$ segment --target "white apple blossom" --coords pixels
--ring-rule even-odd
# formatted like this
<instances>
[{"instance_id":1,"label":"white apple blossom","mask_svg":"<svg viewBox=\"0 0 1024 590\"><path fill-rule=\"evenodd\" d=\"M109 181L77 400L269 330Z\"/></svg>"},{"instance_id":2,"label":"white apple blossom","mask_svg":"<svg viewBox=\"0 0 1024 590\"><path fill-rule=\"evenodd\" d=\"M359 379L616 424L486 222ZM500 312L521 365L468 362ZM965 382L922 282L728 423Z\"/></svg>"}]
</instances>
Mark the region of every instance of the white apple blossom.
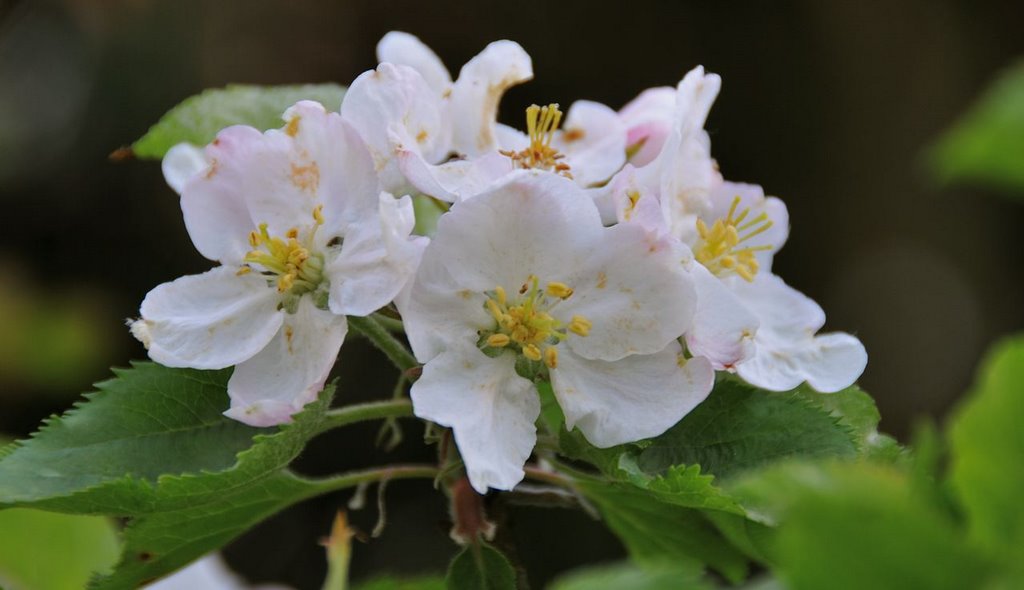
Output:
<instances>
[{"instance_id":1,"label":"white apple blossom","mask_svg":"<svg viewBox=\"0 0 1024 590\"><path fill-rule=\"evenodd\" d=\"M772 258L785 242L789 230L788 213L783 202L776 197L766 197L760 186L722 181L711 193L711 211L697 222L698 236L694 249L698 261L722 281L743 306L758 318L759 326L754 337L754 348L751 357L736 364L735 370L746 381L761 388L779 391L789 390L806 381L814 389L827 393L838 391L852 384L866 368L867 354L859 340L846 333L816 334L825 322L825 314L818 304L790 286L771 272Z\"/></svg>"},{"instance_id":2,"label":"white apple blossom","mask_svg":"<svg viewBox=\"0 0 1024 590\"><path fill-rule=\"evenodd\" d=\"M647 89L619 110L620 119L627 129L627 151L629 162L635 166L643 166L653 161L661 151L673 128L674 115L677 101L677 88L666 86Z\"/></svg>"},{"instance_id":3,"label":"white apple blossom","mask_svg":"<svg viewBox=\"0 0 1024 590\"><path fill-rule=\"evenodd\" d=\"M518 43L506 40L494 41L461 68L458 78L455 82L436 54L416 37L404 32L393 31L385 35L377 45L378 61L411 67L419 73L436 98L441 101L444 125L451 133L450 150L462 156L471 157L480 155L497 149L496 119L500 100L507 89L533 78L532 60Z\"/></svg>"},{"instance_id":4,"label":"white apple blossom","mask_svg":"<svg viewBox=\"0 0 1024 590\"><path fill-rule=\"evenodd\" d=\"M605 203L608 210L605 214L606 220L610 215L612 223L624 223L638 225L650 233L670 243L677 251L677 258L693 281L697 297L693 324L686 334L686 344L693 356L706 358L715 369L729 369L754 354L754 335L758 327L758 320L730 290L728 286L699 261L689 247L694 244L684 243L671 234L662 209L653 192L641 183L635 169L628 164L623 172L616 176L596 201Z\"/></svg>"},{"instance_id":5,"label":"white apple blossom","mask_svg":"<svg viewBox=\"0 0 1024 590\"><path fill-rule=\"evenodd\" d=\"M227 387L232 404L226 415L257 427L285 422L313 398L322 387L347 332L346 315L366 315L392 301L414 271L426 239L409 237L413 224L410 198L397 199L379 189L371 157L357 135L337 114L328 114L319 103L299 102L285 113L285 127L263 133L244 125L227 128L205 149L206 167L198 174L189 174L182 187L181 205L187 229L198 252L221 265L205 273L183 277L152 289L141 305L141 318L132 324L132 333L146 345L151 358L167 366L214 369L236 366Z\"/></svg>"},{"instance_id":6,"label":"white apple blossom","mask_svg":"<svg viewBox=\"0 0 1024 590\"><path fill-rule=\"evenodd\" d=\"M591 198L574 183L559 175L535 171L516 171L475 198L456 204L440 221L436 237L424 254L422 264L401 306L408 337L425 370L411 390L416 415L452 428L472 485L482 493L489 488L511 489L523 478L523 465L534 447L540 404L533 382L523 376L548 375L569 428L578 427L592 444L603 447L660 435L705 398L713 385L713 368L705 358L686 359L677 340L690 327L695 307L695 290L669 242L633 223L604 227Z\"/></svg>"},{"instance_id":7,"label":"white apple blossom","mask_svg":"<svg viewBox=\"0 0 1024 590\"><path fill-rule=\"evenodd\" d=\"M618 113L628 128L631 162L641 165L635 170L628 166L594 198L607 221L639 223L669 234L690 248L694 257L687 265L699 295L693 328L687 333L687 344L692 354L709 358L717 369L734 370L747 381L764 389L788 390L805 381L819 391L832 392L850 385L862 372L868 358L859 340L845 333L814 336L824 323L824 314L816 304L771 274L772 257L783 245L789 232L788 212L780 199L765 196L760 187L723 181L712 158L709 138L703 126L720 86L720 78L698 67L690 71L677 86L671 109L668 88L656 88L645 91ZM662 215L654 215L649 204L643 212L641 195L657 195Z\"/></svg>"},{"instance_id":8,"label":"white apple blossom","mask_svg":"<svg viewBox=\"0 0 1024 590\"><path fill-rule=\"evenodd\" d=\"M710 207L710 192L718 178L715 163L710 154L710 140L703 126L720 87L720 78L714 74L705 74L703 68L698 66L686 74L677 87L671 128L658 153L650 162L636 169L642 183L656 192L672 234L685 242L692 242L695 236L696 218ZM653 102L663 106L648 111L648 117L663 111L664 94L660 93Z\"/></svg>"}]
</instances>

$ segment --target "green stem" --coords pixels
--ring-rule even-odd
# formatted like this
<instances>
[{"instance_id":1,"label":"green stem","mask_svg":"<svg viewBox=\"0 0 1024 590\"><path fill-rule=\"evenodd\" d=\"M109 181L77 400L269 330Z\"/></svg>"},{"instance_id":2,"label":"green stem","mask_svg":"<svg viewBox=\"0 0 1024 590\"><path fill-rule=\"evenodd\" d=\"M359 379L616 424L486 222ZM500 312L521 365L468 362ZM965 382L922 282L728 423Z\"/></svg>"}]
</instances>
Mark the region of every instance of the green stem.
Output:
<instances>
[{"instance_id":1,"label":"green stem","mask_svg":"<svg viewBox=\"0 0 1024 590\"><path fill-rule=\"evenodd\" d=\"M401 370L406 371L419 365L412 353L379 322L372 317L362 317L348 316L348 325L360 332L373 342L376 347L386 354L393 364Z\"/></svg>"},{"instance_id":2,"label":"green stem","mask_svg":"<svg viewBox=\"0 0 1024 590\"><path fill-rule=\"evenodd\" d=\"M371 317L387 330L396 333L404 333L404 325L401 320L386 316L381 313L374 313Z\"/></svg>"},{"instance_id":3,"label":"green stem","mask_svg":"<svg viewBox=\"0 0 1024 590\"><path fill-rule=\"evenodd\" d=\"M339 408L328 411L318 429L317 434L340 427L359 422L377 419L412 416L412 405L408 399L401 398L384 401L372 402Z\"/></svg>"},{"instance_id":4,"label":"green stem","mask_svg":"<svg viewBox=\"0 0 1024 590\"><path fill-rule=\"evenodd\" d=\"M394 465L391 466L352 472L326 478L306 481L315 487L308 496L318 495L354 487L364 483L395 480L400 479L434 479L439 473L437 466L427 465Z\"/></svg>"},{"instance_id":5,"label":"green stem","mask_svg":"<svg viewBox=\"0 0 1024 590\"><path fill-rule=\"evenodd\" d=\"M531 466L525 466L524 471L527 478L562 487L568 488L572 488L572 480L558 473Z\"/></svg>"}]
</instances>

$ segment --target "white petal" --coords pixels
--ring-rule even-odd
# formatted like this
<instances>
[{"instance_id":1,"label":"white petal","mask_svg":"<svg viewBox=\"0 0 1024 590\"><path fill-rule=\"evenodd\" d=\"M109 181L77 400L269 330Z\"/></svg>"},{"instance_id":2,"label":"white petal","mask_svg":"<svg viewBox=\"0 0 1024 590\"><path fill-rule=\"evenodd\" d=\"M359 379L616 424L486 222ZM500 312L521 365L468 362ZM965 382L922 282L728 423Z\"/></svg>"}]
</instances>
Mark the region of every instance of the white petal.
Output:
<instances>
[{"instance_id":1,"label":"white petal","mask_svg":"<svg viewBox=\"0 0 1024 590\"><path fill-rule=\"evenodd\" d=\"M758 331L758 342L778 341L783 342L796 340L813 334L825 324L825 313L816 302L789 286L779 277L770 273L758 273L751 283L736 277L731 277L725 282L743 304L759 319L761 325Z\"/></svg>"},{"instance_id":2,"label":"white petal","mask_svg":"<svg viewBox=\"0 0 1024 590\"><path fill-rule=\"evenodd\" d=\"M681 358L682 351L678 343L673 343L656 354L630 356L613 362L586 360L568 351L560 351L557 369L550 370L554 392L565 415L567 428L578 427L593 445L603 448L657 436L675 424L708 396L714 383L714 372L707 359L697 358L686 361Z\"/></svg>"},{"instance_id":3,"label":"white petal","mask_svg":"<svg viewBox=\"0 0 1024 590\"><path fill-rule=\"evenodd\" d=\"M497 148L495 124L500 100L506 89L533 78L532 62L529 56L519 44L504 40L491 43L479 54L463 66L453 87L450 99L451 121L453 128L452 149L470 157Z\"/></svg>"},{"instance_id":4,"label":"white petal","mask_svg":"<svg viewBox=\"0 0 1024 590\"><path fill-rule=\"evenodd\" d=\"M694 230L694 215L705 213L709 205L709 195L717 176L715 166L710 154L710 140L703 128L707 116L720 87L720 78L713 74L705 75L702 67L697 67L686 75L677 88L677 99L673 128L658 157L652 163L640 169L644 174L644 182L651 186L657 186L665 216L674 235L688 243Z\"/></svg>"},{"instance_id":5,"label":"white petal","mask_svg":"<svg viewBox=\"0 0 1024 590\"><path fill-rule=\"evenodd\" d=\"M814 301L787 285L777 276L761 272L752 283L730 280L730 286L744 304L757 315L761 323L755 338L756 350L754 357L736 366L736 371L743 379L756 386L771 390L783 391L791 389L806 381L814 388L826 392L836 391L853 383L866 367L867 357L863 347L856 338L842 333L815 335L825 322L825 314Z\"/></svg>"},{"instance_id":6,"label":"white petal","mask_svg":"<svg viewBox=\"0 0 1024 590\"><path fill-rule=\"evenodd\" d=\"M341 116L358 131L371 153L375 168L381 176L384 190L396 193L406 185L394 156L398 149L414 150L422 154L428 162L435 163L446 155L449 149L449 131L442 124L442 109L441 100L418 72L406 66L383 63L376 69L363 73L352 84L346 94L341 107Z\"/></svg>"},{"instance_id":7,"label":"white petal","mask_svg":"<svg viewBox=\"0 0 1024 590\"><path fill-rule=\"evenodd\" d=\"M630 150L636 150L629 162L636 166L643 166L654 160L662 149L673 125L673 117L676 101L676 89L671 87L655 87L644 91L619 111L620 118L627 128L627 144Z\"/></svg>"},{"instance_id":8,"label":"white petal","mask_svg":"<svg viewBox=\"0 0 1024 590\"><path fill-rule=\"evenodd\" d=\"M344 240L341 253L327 265L326 272L331 282L330 307L335 314L365 316L391 302L412 277L428 240L422 237L411 237L414 221L411 198L407 196L397 200L386 192L379 195L379 217L351 227Z\"/></svg>"},{"instance_id":9,"label":"white petal","mask_svg":"<svg viewBox=\"0 0 1024 590\"><path fill-rule=\"evenodd\" d=\"M396 301L403 319L406 333L413 351L420 363L426 363L449 348L474 342L478 339L477 331L493 327L493 319L485 309L486 296L482 292L465 289L452 277L440 256L430 255L432 248L428 246L413 283Z\"/></svg>"},{"instance_id":10,"label":"white petal","mask_svg":"<svg viewBox=\"0 0 1024 590\"><path fill-rule=\"evenodd\" d=\"M604 234L585 260L574 267L564 282L575 290L574 294L555 308L558 316L566 321L573 315L582 315L593 324L587 337L571 335L566 343L578 354L586 358L613 361L632 354L648 354L660 351L671 341L679 337L690 327L696 307L696 294L690 278L681 265L677 248L669 241L660 239L637 224L625 223L601 230Z\"/></svg>"},{"instance_id":11,"label":"white petal","mask_svg":"<svg viewBox=\"0 0 1024 590\"><path fill-rule=\"evenodd\" d=\"M485 494L488 488L510 490L524 478L523 465L530 455L536 441L536 429L534 424L540 413L539 398L532 383L515 373L515 357L510 353L491 359L473 347L442 353L425 365L422 377L414 383L411 392L415 413L418 417L452 428L471 483L478 492Z\"/></svg>"},{"instance_id":12,"label":"white petal","mask_svg":"<svg viewBox=\"0 0 1024 590\"><path fill-rule=\"evenodd\" d=\"M304 405L314 400L321 390L335 361L347 331L346 317L315 308L309 297L302 297L295 314L285 314L281 328L265 348L252 358L236 366L228 385L228 393L231 399L231 409L225 412L227 416L253 426L269 426L288 422L293 414L301 410Z\"/></svg>"},{"instance_id":13,"label":"white petal","mask_svg":"<svg viewBox=\"0 0 1024 590\"><path fill-rule=\"evenodd\" d=\"M206 156L211 162L206 173L192 178L186 185L181 196L181 206L186 227L195 247L206 258L226 264L237 265L242 263L246 254L251 248L248 241L249 233L258 225L250 215L246 198L250 183L244 163L240 163L232 154L249 151L250 147L263 140L262 134L251 127L234 126L221 131L214 143L206 147ZM253 176L262 177L261 170L251 170Z\"/></svg>"},{"instance_id":14,"label":"white petal","mask_svg":"<svg viewBox=\"0 0 1024 590\"><path fill-rule=\"evenodd\" d=\"M460 288L482 292L501 286L513 293L532 273L545 281L564 281L577 269L585 265L603 228L599 214L590 196L568 179L549 173L521 170L510 174L482 194L457 204L439 220L437 234L424 256L440 258Z\"/></svg>"},{"instance_id":15,"label":"white petal","mask_svg":"<svg viewBox=\"0 0 1024 590\"><path fill-rule=\"evenodd\" d=\"M699 263L691 260L687 265L696 287L697 305L693 325L686 335L687 346L693 355L709 359L715 369L730 369L734 365L751 357L755 353L754 338L759 324L758 320L726 285Z\"/></svg>"},{"instance_id":16,"label":"white petal","mask_svg":"<svg viewBox=\"0 0 1024 590\"><path fill-rule=\"evenodd\" d=\"M244 590L248 587L237 574L231 571L217 553L211 553L206 556L167 577L152 584L143 587L147 590L193 590L203 588L214 590Z\"/></svg>"},{"instance_id":17,"label":"white petal","mask_svg":"<svg viewBox=\"0 0 1024 590\"><path fill-rule=\"evenodd\" d=\"M449 73L438 56L417 37L408 33L397 31L390 31L379 42L376 49L377 57L379 62L388 62L413 68L420 74L431 88L439 95L443 94L451 86L452 81Z\"/></svg>"},{"instance_id":18,"label":"white petal","mask_svg":"<svg viewBox=\"0 0 1024 590\"><path fill-rule=\"evenodd\" d=\"M279 216L289 219L290 226L300 227L312 223L311 211L316 204L323 204L324 226L317 236L326 243L334 235L343 234L348 225L375 216L377 211L378 179L370 153L355 129L344 121L338 113L328 113L321 104L310 101L302 101L287 109L283 116L286 123L284 132L272 131L267 134L289 136L289 179L294 188L300 188L297 196L293 190L263 197L263 201L250 200L250 208L254 219L273 219ZM310 182L315 181L315 190L296 186L297 178ZM296 202L305 204L296 208ZM270 208L264 214L263 207Z\"/></svg>"},{"instance_id":19,"label":"white petal","mask_svg":"<svg viewBox=\"0 0 1024 590\"><path fill-rule=\"evenodd\" d=\"M235 268L219 267L199 275L189 275L159 286L148 293L141 306L141 318L132 330L146 344L152 359L167 366L203 369L218 369L237 364L257 354L281 327L283 313L277 310L279 298L276 290L268 286L265 277L251 273L237 277Z\"/></svg>"},{"instance_id":20,"label":"white petal","mask_svg":"<svg viewBox=\"0 0 1024 590\"><path fill-rule=\"evenodd\" d=\"M456 160L438 165L430 165L417 151L401 150L398 154L400 169L410 184L423 194L448 202L455 202L469 198L481 192L492 183L513 171L512 159L496 152L489 152L479 157L466 160Z\"/></svg>"},{"instance_id":21,"label":"white petal","mask_svg":"<svg viewBox=\"0 0 1024 590\"><path fill-rule=\"evenodd\" d=\"M804 357L801 359L808 385L819 392L828 393L839 391L853 384L863 372L867 363L867 353L862 343L856 338L849 334L839 332L818 335L813 340L813 346L806 347L803 351Z\"/></svg>"},{"instance_id":22,"label":"white petal","mask_svg":"<svg viewBox=\"0 0 1024 590\"><path fill-rule=\"evenodd\" d=\"M604 105L596 102L583 100L574 102L568 111L563 129L555 138L554 146L565 155L574 179L580 185L586 187L606 181L622 168L626 161L626 128L615 111Z\"/></svg>"},{"instance_id":23,"label":"white petal","mask_svg":"<svg viewBox=\"0 0 1024 590\"><path fill-rule=\"evenodd\" d=\"M203 149L188 143L183 142L172 146L165 155L161 163L161 167L166 181L170 187L178 193L182 193L185 185L192 177L207 169L209 164Z\"/></svg>"}]
</instances>

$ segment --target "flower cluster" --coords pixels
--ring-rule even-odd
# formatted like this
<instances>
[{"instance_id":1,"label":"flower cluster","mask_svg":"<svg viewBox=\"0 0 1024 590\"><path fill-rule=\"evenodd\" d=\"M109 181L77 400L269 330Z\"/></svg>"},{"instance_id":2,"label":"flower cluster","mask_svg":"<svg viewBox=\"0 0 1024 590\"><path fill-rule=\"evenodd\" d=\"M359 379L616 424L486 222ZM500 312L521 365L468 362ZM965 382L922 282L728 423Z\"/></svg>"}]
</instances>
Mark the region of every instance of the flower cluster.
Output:
<instances>
[{"instance_id":1,"label":"flower cluster","mask_svg":"<svg viewBox=\"0 0 1024 590\"><path fill-rule=\"evenodd\" d=\"M594 446L606 447L660 435L708 396L718 370L732 372L757 387L783 391L805 383L824 393L850 386L866 366L866 351L855 337L841 333L817 335L826 318L820 307L771 272L772 258L789 235L786 206L757 186L724 181L713 158L704 123L719 88L720 78L697 67L676 86L649 89L618 111L591 101L577 101L563 114L557 104L527 107L524 132L497 122L498 106L505 89L533 78L530 56L514 41L495 41L464 66L455 80L433 52L410 34L392 32L378 44L379 66L354 79L337 114L311 102L299 102L283 114L283 127L265 132L241 126L224 129L205 150L182 143L163 160L167 182L180 193L186 227L198 251L220 266L158 286L147 295L131 328L155 360L165 365L211 369L235 366L228 387L231 417L259 427L286 422L323 387L347 332L346 316L365 316L391 304L400 312L415 358L425 366L410 392L417 416L451 428L470 480L478 491L513 488L524 476L523 466L533 450L541 404L538 386L550 387L570 429L577 427ZM430 236L414 235L413 196L445 210Z\"/></svg>"}]
</instances>

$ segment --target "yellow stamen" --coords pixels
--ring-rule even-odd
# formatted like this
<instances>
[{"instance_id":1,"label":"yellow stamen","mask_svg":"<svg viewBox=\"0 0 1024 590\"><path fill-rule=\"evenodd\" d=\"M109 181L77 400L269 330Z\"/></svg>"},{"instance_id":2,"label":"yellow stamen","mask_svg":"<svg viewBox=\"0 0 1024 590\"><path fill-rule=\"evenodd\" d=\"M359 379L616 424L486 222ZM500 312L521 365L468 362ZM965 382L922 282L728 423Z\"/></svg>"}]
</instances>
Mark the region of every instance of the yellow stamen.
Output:
<instances>
[{"instance_id":1,"label":"yellow stamen","mask_svg":"<svg viewBox=\"0 0 1024 590\"><path fill-rule=\"evenodd\" d=\"M487 342L488 346L496 348L501 348L506 346L512 341L508 335L500 333L496 333L488 337Z\"/></svg>"},{"instance_id":2,"label":"yellow stamen","mask_svg":"<svg viewBox=\"0 0 1024 590\"><path fill-rule=\"evenodd\" d=\"M557 348L553 346L547 348L544 352L544 361L547 366L551 369L557 368L558 362L558 355Z\"/></svg>"},{"instance_id":3,"label":"yellow stamen","mask_svg":"<svg viewBox=\"0 0 1024 590\"><path fill-rule=\"evenodd\" d=\"M527 358L534 361L540 361L542 357L541 352L538 346L534 344L529 344L523 348L523 355Z\"/></svg>"},{"instance_id":4,"label":"yellow stamen","mask_svg":"<svg viewBox=\"0 0 1024 590\"><path fill-rule=\"evenodd\" d=\"M742 199L738 196L734 198L726 217L718 219L709 227L703 219L696 220L696 227L700 241L694 252L696 259L713 273L719 276L734 273L749 282L753 280L759 269L755 252L772 250L772 245L743 246L744 243L770 229L774 223L764 212L743 223L751 212L747 207L737 214L735 213Z\"/></svg>"},{"instance_id":5,"label":"yellow stamen","mask_svg":"<svg viewBox=\"0 0 1024 590\"><path fill-rule=\"evenodd\" d=\"M526 109L527 131L530 141L529 146L521 151L507 150L500 152L512 159L515 167L527 169L533 168L553 171L568 178L572 178L569 166L561 161L565 156L551 146L554 137L562 118L562 113L557 104L553 103L543 107L535 104Z\"/></svg>"},{"instance_id":6,"label":"yellow stamen","mask_svg":"<svg viewBox=\"0 0 1024 590\"><path fill-rule=\"evenodd\" d=\"M546 288L546 292L551 295L565 300L573 294L573 289L561 282L549 282Z\"/></svg>"},{"instance_id":7,"label":"yellow stamen","mask_svg":"<svg viewBox=\"0 0 1024 590\"><path fill-rule=\"evenodd\" d=\"M321 255L310 252L317 229L323 223L322 206L317 206L313 211L314 225L301 242L299 228L291 228L286 231L283 238L270 236L267 223L261 223L257 229L249 233L249 241L254 250L247 253L244 260L248 264L257 264L271 273L278 275L276 286L281 293L290 292L297 295L313 291L323 281L323 261Z\"/></svg>"},{"instance_id":8,"label":"yellow stamen","mask_svg":"<svg viewBox=\"0 0 1024 590\"><path fill-rule=\"evenodd\" d=\"M571 320L568 326L568 330L580 336L585 337L589 335L592 324L589 320L582 316L578 315L574 315Z\"/></svg>"}]
</instances>

